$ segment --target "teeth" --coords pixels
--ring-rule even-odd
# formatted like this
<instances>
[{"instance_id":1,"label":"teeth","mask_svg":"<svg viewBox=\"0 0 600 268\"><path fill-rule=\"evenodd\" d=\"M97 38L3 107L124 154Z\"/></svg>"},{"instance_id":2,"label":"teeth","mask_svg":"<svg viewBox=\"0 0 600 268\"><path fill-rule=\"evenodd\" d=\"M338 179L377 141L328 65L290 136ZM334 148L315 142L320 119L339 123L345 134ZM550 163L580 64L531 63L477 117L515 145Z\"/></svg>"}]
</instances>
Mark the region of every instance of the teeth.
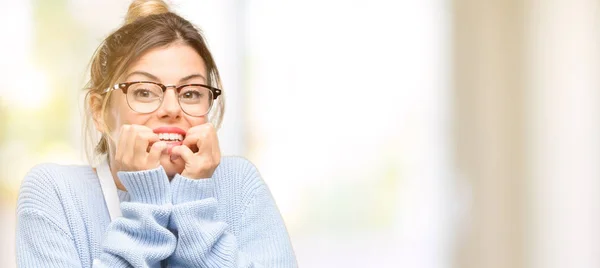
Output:
<instances>
[{"instance_id":1,"label":"teeth","mask_svg":"<svg viewBox=\"0 0 600 268\"><path fill-rule=\"evenodd\" d=\"M159 133L159 139L165 141L182 141L183 139L183 135L175 133Z\"/></svg>"}]
</instances>

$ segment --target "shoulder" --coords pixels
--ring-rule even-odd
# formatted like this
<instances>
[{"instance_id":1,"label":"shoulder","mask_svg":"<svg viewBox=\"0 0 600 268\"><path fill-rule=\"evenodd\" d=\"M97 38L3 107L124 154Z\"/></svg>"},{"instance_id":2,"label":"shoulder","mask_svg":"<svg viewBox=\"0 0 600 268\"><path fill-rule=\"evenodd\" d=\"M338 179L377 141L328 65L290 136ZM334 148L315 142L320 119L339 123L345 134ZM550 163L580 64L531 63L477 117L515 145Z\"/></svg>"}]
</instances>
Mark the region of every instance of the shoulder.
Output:
<instances>
[{"instance_id":1,"label":"shoulder","mask_svg":"<svg viewBox=\"0 0 600 268\"><path fill-rule=\"evenodd\" d=\"M258 172L256 167L252 162L245 158L240 156L226 156L221 158L221 161L217 169L221 172L230 173L228 174L235 173L235 175L251 175Z\"/></svg>"},{"instance_id":2,"label":"shoulder","mask_svg":"<svg viewBox=\"0 0 600 268\"><path fill-rule=\"evenodd\" d=\"M51 163L42 163L44 164L39 164L30 169L29 171L23 179L21 185L19 199L30 197L34 197L34 195L45 194L54 190L55 190L59 183L58 184L59 179L62 175L64 167L60 165Z\"/></svg>"},{"instance_id":3,"label":"shoulder","mask_svg":"<svg viewBox=\"0 0 600 268\"><path fill-rule=\"evenodd\" d=\"M22 182L21 191L26 190L30 187L37 188L41 187L45 188L52 187L58 187L62 185L68 184L81 179L86 180L92 179L93 180L97 180L91 167L86 165L62 165L51 163L43 163L35 166L28 172Z\"/></svg>"},{"instance_id":4,"label":"shoulder","mask_svg":"<svg viewBox=\"0 0 600 268\"><path fill-rule=\"evenodd\" d=\"M254 164L249 160L243 157L239 156L227 156L221 158L221 162L218 167L216 171L220 176L233 177L238 179L242 179L249 182L258 180L263 181L260 177L258 170Z\"/></svg>"},{"instance_id":5,"label":"shoulder","mask_svg":"<svg viewBox=\"0 0 600 268\"><path fill-rule=\"evenodd\" d=\"M64 165L49 163L43 163L35 166L27 173L22 182L19 193L17 211L28 208L35 208L39 209L45 207L55 205L60 202L62 198L70 192L77 192L77 188L84 183L89 183L89 180L98 180L91 175L92 169L88 166Z\"/></svg>"},{"instance_id":6,"label":"shoulder","mask_svg":"<svg viewBox=\"0 0 600 268\"><path fill-rule=\"evenodd\" d=\"M215 171L215 174L220 182L228 183L230 187L234 187L242 191L243 195L250 195L258 189L266 186L266 185L257 168L251 161L243 157L237 156L227 156L221 158L221 162Z\"/></svg>"}]
</instances>

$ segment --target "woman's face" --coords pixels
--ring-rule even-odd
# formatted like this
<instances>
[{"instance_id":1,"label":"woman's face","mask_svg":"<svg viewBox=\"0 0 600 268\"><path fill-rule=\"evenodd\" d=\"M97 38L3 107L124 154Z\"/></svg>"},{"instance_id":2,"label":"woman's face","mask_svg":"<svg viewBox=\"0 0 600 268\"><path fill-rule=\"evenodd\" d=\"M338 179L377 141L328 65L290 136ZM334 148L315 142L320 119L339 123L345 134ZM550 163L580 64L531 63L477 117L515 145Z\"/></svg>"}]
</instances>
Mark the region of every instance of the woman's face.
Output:
<instances>
[{"instance_id":1,"label":"woman's face","mask_svg":"<svg viewBox=\"0 0 600 268\"><path fill-rule=\"evenodd\" d=\"M179 43L175 43L166 47L162 47L149 50L130 66L124 75L118 82L150 81L168 85L179 85L196 83L201 84L206 84L207 73L204 61L194 49L187 45ZM112 151L113 155L119 138L119 130L123 124L143 125L153 130L166 127L176 127L186 132L190 128L207 122L207 116L194 117L184 113L179 104L177 94L173 88L169 87L164 94L164 100L156 111L144 114L133 111L129 106L125 94L120 90L114 90L110 97L107 118L113 139L111 142ZM160 162L169 177L182 172L184 168L183 164L177 164L170 160L169 154L165 151L161 156Z\"/></svg>"}]
</instances>

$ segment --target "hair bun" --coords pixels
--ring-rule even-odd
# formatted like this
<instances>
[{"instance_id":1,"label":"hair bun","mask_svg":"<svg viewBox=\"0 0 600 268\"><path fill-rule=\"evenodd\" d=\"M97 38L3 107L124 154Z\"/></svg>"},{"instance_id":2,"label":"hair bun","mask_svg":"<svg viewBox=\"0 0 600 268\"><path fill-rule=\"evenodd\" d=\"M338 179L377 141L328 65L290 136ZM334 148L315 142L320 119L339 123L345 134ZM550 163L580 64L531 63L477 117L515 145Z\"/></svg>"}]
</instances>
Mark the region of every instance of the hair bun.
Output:
<instances>
[{"instance_id":1,"label":"hair bun","mask_svg":"<svg viewBox=\"0 0 600 268\"><path fill-rule=\"evenodd\" d=\"M146 17L146 16L165 13L170 12L168 4L162 0L135 0L130 4L125 20L125 24L129 24L140 18Z\"/></svg>"}]
</instances>

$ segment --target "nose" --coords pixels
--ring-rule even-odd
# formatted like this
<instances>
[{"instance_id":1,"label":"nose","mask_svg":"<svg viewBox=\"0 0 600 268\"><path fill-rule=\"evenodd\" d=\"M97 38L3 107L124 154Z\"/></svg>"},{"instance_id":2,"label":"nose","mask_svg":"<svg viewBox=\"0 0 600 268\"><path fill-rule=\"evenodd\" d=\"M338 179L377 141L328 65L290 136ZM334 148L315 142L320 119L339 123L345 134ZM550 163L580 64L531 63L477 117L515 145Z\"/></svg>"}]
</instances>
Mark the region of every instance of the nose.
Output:
<instances>
[{"instance_id":1,"label":"nose","mask_svg":"<svg viewBox=\"0 0 600 268\"><path fill-rule=\"evenodd\" d=\"M164 93L163 98L161 105L157 111L159 118L177 118L181 117L182 110L179 104L178 99L177 93L174 86L168 86L167 85L167 89ZM169 90L169 87L172 89L173 90Z\"/></svg>"}]
</instances>

